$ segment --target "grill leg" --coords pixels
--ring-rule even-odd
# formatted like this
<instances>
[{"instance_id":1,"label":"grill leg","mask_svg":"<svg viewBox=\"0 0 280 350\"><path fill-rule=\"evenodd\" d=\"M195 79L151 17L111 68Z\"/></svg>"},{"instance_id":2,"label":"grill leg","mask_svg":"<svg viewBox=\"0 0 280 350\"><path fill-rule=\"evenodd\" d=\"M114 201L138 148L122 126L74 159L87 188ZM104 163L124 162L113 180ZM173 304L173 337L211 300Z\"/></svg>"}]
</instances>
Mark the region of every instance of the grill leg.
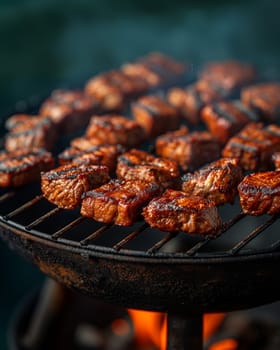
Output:
<instances>
[{"instance_id":1,"label":"grill leg","mask_svg":"<svg viewBox=\"0 0 280 350\"><path fill-rule=\"evenodd\" d=\"M167 318L167 350L202 350L203 347L202 332L203 315L189 316L184 316L171 313L168 313Z\"/></svg>"}]
</instances>

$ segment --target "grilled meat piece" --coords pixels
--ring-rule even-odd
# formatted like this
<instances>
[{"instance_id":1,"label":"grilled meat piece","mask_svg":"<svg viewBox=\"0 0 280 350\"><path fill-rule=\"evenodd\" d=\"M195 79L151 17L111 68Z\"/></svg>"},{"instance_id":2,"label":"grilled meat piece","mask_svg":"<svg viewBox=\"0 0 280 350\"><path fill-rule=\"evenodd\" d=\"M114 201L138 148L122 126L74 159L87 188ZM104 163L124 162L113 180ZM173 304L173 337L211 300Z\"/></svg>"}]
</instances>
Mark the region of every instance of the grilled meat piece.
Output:
<instances>
[{"instance_id":1,"label":"grilled meat piece","mask_svg":"<svg viewBox=\"0 0 280 350\"><path fill-rule=\"evenodd\" d=\"M104 116L93 116L88 127L86 131L86 138L91 138L92 137L98 139L101 143L106 144L120 144L128 149L134 147L138 146L145 138L145 133L143 128L135 121L127 119L123 116L117 115L106 115Z\"/></svg>"},{"instance_id":2,"label":"grilled meat piece","mask_svg":"<svg viewBox=\"0 0 280 350\"><path fill-rule=\"evenodd\" d=\"M116 168L117 162L117 158L124 152L124 148L120 145L100 145L98 146L94 146L87 150L83 151L72 147L65 150L58 156L60 165L63 165L71 163L77 164L96 165L106 165L112 173Z\"/></svg>"},{"instance_id":3,"label":"grilled meat piece","mask_svg":"<svg viewBox=\"0 0 280 350\"><path fill-rule=\"evenodd\" d=\"M211 134L218 138L222 144L225 144L229 139L231 137L243 128L246 124L250 122L257 121L258 117L255 113L245 106L239 101L232 101L228 102L221 102L210 104L203 108L201 114L202 118Z\"/></svg>"},{"instance_id":4,"label":"grilled meat piece","mask_svg":"<svg viewBox=\"0 0 280 350\"><path fill-rule=\"evenodd\" d=\"M72 133L86 126L90 118L93 114L98 112L100 108L97 101L93 98L86 95L83 91L77 90L54 90L49 98L46 99L42 104L40 110L40 114L45 116L49 116L59 130L61 132L68 134Z\"/></svg>"},{"instance_id":5,"label":"grilled meat piece","mask_svg":"<svg viewBox=\"0 0 280 350\"><path fill-rule=\"evenodd\" d=\"M217 86L222 88L230 93L234 92L238 89L245 85L253 82L256 78L256 70L252 65L247 63L234 60L227 60L229 61L211 62L205 65L201 72L200 77L201 80L205 80Z\"/></svg>"},{"instance_id":6,"label":"grilled meat piece","mask_svg":"<svg viewBox=\"0 0 280 350\"><path fill-rule=\"evenodd\" d=\"M91 148L99 145L103 145L104 143L103 141L97 138L93 137L87 138L89 137L84 136L82 137L78 137L71 140L70 145L74 148L82 151L86 151Z\"/></svg>"},{"instance_id":7,"label":"grilled meat piece","mask_svg":"<svg viewBox=\"0 0 280 350\"><path fill-rule=\"evenodd\" d=\"M49 170L54 167L55 162L53 156L48 152L44 150L40 149L35 149L27 151L25 150L20 150L12 152L1 152L0 161L0 187L17 187L34 182L40 179L40 172Z\"/></svg>"},{"instance_id":8,"label":"grilled meat piece","mask_svg":"<svg viewBox=\"0 0 280 350\"><path fill-rule=\"evenodd\" d=\"M179 127L180 119L177 109L169 104L163 99L157 96L153 95L144 96L132 103L131 107L134 118L143 128L146 132L148 138L152 138L157 136L168 131L175 130Z\"/></svg>"},{"instance_id":9,"label":"grilled meat piece","mask_svg":"<svg viewBox=\"0 0 280 350\"><path fill-rule=\"evenodd\" d=\"M201 120L201 111L204 106L209 103L217 101L223 100L227 95L226 91L214 85L210 82L202 80L200 80L184 88L175 87L170 89L168 92L167 97L168 102L174 106L179 110L181 115L188 121L192 124L198 124Z\"/></svg>"},{"instance_id":10,"label":"grilled meat piece","mask_svg":"<svg viewBox=\"0 0 280 350\"><path fill-rule=\"evenodd\" d=\"M154 197L160 193L160 187L155 183L149 183L138 180L129 181L114 179L95 190L87 192L83 197L81 211L81 215L91 218L95 220L110 224L114 224L124 226L130 226L138 219L144 206Z\"/></svg>"},{"instance_id":11,"label":"grilled meat piece","mask_svg":"<svg viewBox=\"0 0 280 350\"><path fill-rule=\"evenodd\" d=\"M137 77L133 78L121 71L117 70L113 70L108 72L100 74L92 78L86 83L85 87L85 91L87 95L91 96L97 100L102 108L103 111L119 111L124 108L125 105L129 98L139 95L148 91L149 86L142 77Z\"/></svg>"},{"instance_id":12,"label":"grilled meat piece","mask_svg":"<svg viewBox=\"0 0 280 350\"><path fill-rule=\"evenodd\" d=\"M222 152L223 157L232 157L240 159L240 164L245 170L256 171L263 171L271 169L273 165L272 158L272 154L275 152L280 151L280 137L273 133L261 123L249 123L236 135L229 139Z\"/></svg>"},{"instance_id":13,"label":"grilled meat piece","mask_svg":"<svg viewBox=\"0 0 280 350\"><path fill-rule=\"evenodd\" d=\"M181 191L176 191L168 188L161 197L154 198L143 210L143 215L145 220L149 225L162 231L175 232L183 231L192 234L213 235L217 233L222 223L214 202L199 196L189 196Z\"/></svg>"},{"instance_id":14,"label":"grilled meat piece","mask_svg":"<svg viewBox=\"0 0 280 350\"><path fill-rule=\"evenodd\" d=\"M237 187L243 177L243 173L242 169L238 164L238 159L234 158L222 158L205 166L194 173L188 173L182 176L182 189L188 196L201 196L213 201L217 206L225 203L234 203L235 197L237 194Z\"/></svg>"},{"instance_id":15,"label":"grilled meat piece","mask_svg":"<svg viewBox=\"0 0 280 350\"><path fill-rule=\"evenodd\" d=\"M179 77L186 73L188 68L186 64L177 61L169 57L158 52L153 52L135 62L129 63L124 64L121 69L126 74L130 76L134 79L139 78L145 79L146 83L151 87L156 87L173 82Z\"/></svg>"},{"instance_id":16,"label":"grilled meat piece","mask_svg":"<svg viewBox=\"0 0 280 350\"><path fill-rule=\"evenodd\" d=\"M217 159L220 157L220 148L219 141L212 136L209 132L203 131L188 133L186 129L182 128L174 132L170 132L164 135L160 136L156 139L156 153L161 156L176 161L184 171L192 171L204 164Z\"/></svg>"},{"instance_id":17,"label":"grilled meat piece","mask_svg":"<svg viewBox=\"0 0 280 350\"><path fill-rule=\"evenodd\" d=\"M124 179L129 180L140 180L145 181L149 183L155 182L163 189L170 187L171 188L178 188L179 178L180 174L178 164L174 161L162 158L155 157L149 153L136 149L132 149L132 150L119 156L117 166L117 176Z\"/></svg>"},{"instance_id":18,"label":"grilled meat piece","mask_svg":"<svg viewBox=\"0 0 280 350\"><path fill-rule=\"evenodd\" d=\"M265 120L271 122L275 121L279 118L280 114L280 83L274 82L269 83L260 83L250 86L246 87L241 90L241 98L242 102L248 106L256 112L261 117Z\"/></svg>"},{"instance_id":19,"label":"grilled meat piece","mask_svg":"<svg viewBox=\"0 0 280 350\"><path fill-rule=\"evenodd\" d=\"M255 173L245 176L243 180L238 187L239 194L241 207L246 214L253 215L272 214L270 215L276 214L280 212L280 171L269 171L267 172L263 172Z\"/></svg>"},{"instance_id":20,"label":"grilled meat piece","mask_svg":"<svg viewBox=\"0 0 280 350\"><path fill-rule=\"evenodd\" d=\"M276 170L280 170L280 152L276 152L272 155L272 159Z\"/></svg>"},{"instance_id":21,"label":"grilled meat piece","mask_svg":"<svg viewBox=\"0 0 280 350\"><path fill-rule=\"evenodd\" d=\"M44 197L51 202L61 208L68 209L73 209L79 206L81 199L83 193L97 187L102 185L110 180L108 167L101 165L81 165L70 164L58 167L48 172L41 173L41 187Z\"/></svg>"},{"instance_id":22,"label":"grilled meat piece","mask_svg":"<svg viewBox=\"0 0 280 350\"><path fill-rule=\"evenodd\" d=\"M43 148L47 150L51 150L54 146L58 136L56 128L54 124L50 118L46 117L20 114L12 116L10 120L7 121L7 124L11 131L5 135L5 148L8 152L12 152L17 150L22 149L30 150L36 148Z\"/></svg>"}]
</instances>

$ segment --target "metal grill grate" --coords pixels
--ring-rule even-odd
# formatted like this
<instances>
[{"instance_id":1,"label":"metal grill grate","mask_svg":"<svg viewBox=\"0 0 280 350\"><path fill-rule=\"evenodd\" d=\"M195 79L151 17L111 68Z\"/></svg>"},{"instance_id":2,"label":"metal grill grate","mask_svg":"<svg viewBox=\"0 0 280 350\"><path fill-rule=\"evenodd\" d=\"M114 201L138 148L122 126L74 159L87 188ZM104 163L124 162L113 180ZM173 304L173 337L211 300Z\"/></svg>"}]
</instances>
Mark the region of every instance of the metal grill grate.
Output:
<instances>
[{"instance_id":1,"label":"metal grill grate","mask_svg":"<svg viewBox=\"0 0 280 350\"><path fill-rule=\"evenodd\" d=\"M39 189L35 186L32 190L22 189L5 193L0 196L0 222L6 223L34 236L63 243L69 246L84 248L89 254L98 251L119 254L127 256L142 256L168 258L194 258L229 257L252 254L262 254L266 252L275 252L280 246L280 239L277 234L279 227L278 216L250 217L241 212L238 204L220 209L225 218L221 231L216 237L191 235L184 233L166 233L150 228L146 223L138 222L131 228L101 224L81 216L77 210L67 211L51 205L40 193ZM24 200L27 190L29 198Z\"/></svg>"}]
</instances>

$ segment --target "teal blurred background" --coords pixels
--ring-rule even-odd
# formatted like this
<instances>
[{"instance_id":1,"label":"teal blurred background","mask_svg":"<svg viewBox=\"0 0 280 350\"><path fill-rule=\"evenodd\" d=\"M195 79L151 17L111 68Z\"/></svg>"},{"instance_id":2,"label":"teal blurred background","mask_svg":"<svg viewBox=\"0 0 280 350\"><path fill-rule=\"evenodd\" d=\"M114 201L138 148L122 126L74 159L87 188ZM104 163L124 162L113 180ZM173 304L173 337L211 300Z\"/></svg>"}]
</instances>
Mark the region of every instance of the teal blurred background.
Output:
<instances>
[{"instance_id":1,"label":"teal blurred background","mask_svg":"<svg viewBox=\"0 0 280 350\"><path fill-rule=\"evenodd\" d=\"M268 75L278 78L280 70L280 50L279 43L280 33L279 18L280 2L271 0L243 1L181 1L175 0L149 1L145 0L123 1L104 0L100 1L88 0L72 1L60 0L0 0L0 111L1 119L8 115L26 99L36 100L38 96L46 96L52 89L60 87L81 87L87 79L98 72L120 66L123 62L133 60L152 50L159 50L179 59L192 62L195 69L206 61L229 58L235 58L255 63L260 70ZM44 276L35 268L12 252L4 243L0 242L0 349L6 350L6 334L9 323L16 308L22 297L41 285Z\"/></svg>"}]
</instances>

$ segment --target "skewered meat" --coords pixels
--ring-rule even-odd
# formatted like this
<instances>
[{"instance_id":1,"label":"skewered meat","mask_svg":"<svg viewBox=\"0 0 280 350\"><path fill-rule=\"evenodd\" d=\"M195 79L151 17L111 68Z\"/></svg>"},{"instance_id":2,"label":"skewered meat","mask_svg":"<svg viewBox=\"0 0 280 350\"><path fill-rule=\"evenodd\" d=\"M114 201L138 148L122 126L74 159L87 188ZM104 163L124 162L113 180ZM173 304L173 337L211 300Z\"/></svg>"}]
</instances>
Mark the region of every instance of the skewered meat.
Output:
<instances>
[{"instance_id":1,"label":"skewered meat","mask_svg":"<svg viewBox=\"0 0 280 350\"><path fill-rule=\"evenodd\" d=\"M118 156L124 152L124 148L120 145L101 145L99 146L95 146L87 150L83 151L77 149L72 147L65 150L58 156L60 165L63 165L71 163L77 164L96 165L106 165L109 169L110 172L112 172L116 169L117 161Z\"/></svg>"},{"instance_id":2,"label":"skewered meat","mask_svg":"<svg viewBox=\"0 0 280 350\"><path fill-rule=\"evenodd\" d=\"M148 138L156 137L157 136L168 131L175 130L179 127L180 118L177 109L169 104L161 98L157 96L153 95L144 96L132 103L131 107L134 118L143 128L146 132Z\"/></svg>"},{"instance_id":3,"label":"skewered meat","mask_svg":"<svg viewBox=\"0 0 280 350\"><path fill-rule=\"evenodd\" d=\"M86 138L91 138L92 137L98 139L101 143L106 144L120 144L126 148L130 148L138 146L145 138L145 133L143 129L140 124L135 121L127 119L123 116L117 115L105 115L107 116L92 117L89 125L86 131Z\"/></svg>"},{"instance_id":4,"label":"skewered meat","mask_svg":"<svg viewBox=\"0 0 280 350\"><path fill-rule=\"evenodd\" d=\"M189 196L183 192L170 189L167 189L161 197L154 198L143 210L143 215L145 220L150 226L163 231L174 232L182 231L194 234L213 235L218 231L222 223L214 202L199 196Z\"/></svg>"},{"instance_id":5,"label":"skewered meat","mask_svg":"<svg viewBox=\"0 0 280 350\"><path fill-rule=\"evenodd\" d=\"M222 158L205 166L194 173L188 173L182 176L182 190L189 196L195 195L196 196L201 196L210 200L214 201L217 206L225 203L234 203L235 197L237 194L237 187L243 177L243 173L241 168L238 164L238 159L234 158Z\"/></svg>"},{"instance_id":6,"label":"skewered meat","mask_svg":"<svg viewBox=\"0 0 280 350\"><path fill-rule=\"evenodd\" d=\"M103 111L120 111L125 105L128 99L134 96L137 96L148 91L149 86L142 77L133 78L121 71L117 70L113 70L94 77L87 82L85 87L85 91L87 95L91 96L97 100L102 108Z\"/></svg>"},{"instance_id":7,"label":"skewered meat","mask_svg":"<svg viewBox=\"0 0 280 350\"><path fill-rule=\"evenodd\" d=\"M172 133L172 132L158 137L156 141L156 153L165 158L171 159L176 161L184 171L192 171L204 164L217 159L220 157L220 148L219 141L212 136L209 132L204 131L200 131L189 133L187 133L187 129L182 128Z\"/></svg>"},{"instance_id":8,"label":"skewered meat","mask_svg":"<svg viewBox=\"0 0 280 350\"><path fill-rule=\"evenodd\" d=\"M81 165L79 166L72 164L58 167L48 172L41 173L41 187L44 197L54 204L61 208L68 209L75 209L81 202L81 195L87 191L100 186L110 180L108 167L100 165L89 165L91 166Z\"/></svg>"},{"instance_id":9,"label":"skewered meat","mask_svg":"<svg viewBox=\"0 0 280 350\"><path fill-rule=\"evenodd\" d=\"M206 64L202 71L200 75L200 80L205 80L214 84L228 91L229 93L234 92L241 87L245 85L253 82L256 78L256 71L254 67L250 64L234 60L227 60L229 61L211 62Z\"/></svg>"},{"instance_id":10,"label":"skewered meat","mask_svg":"<svg viewBox=\"0 0 280 350\"><path fill-rule=\"evenodd\" d=\"M262 172L251 174L245 177L238 187L239 194L240 198L240 203L243 210L246 214L253 215L272 214L270 215L276 214L280 212L280 171L270 171L266 172Z\"/></svg>"},{"instance_id":11,"label":"skewered meat","mask_svg":"<svg viewBox=\"0 0 280 350\"><path fill-rule=\"evenodd\" d=\"M246 170L256 171L257 170L261 171L268 170L273 167L272 158L272 154L277 151L280 151L280 137L273 133L261 123L250 123L241 130L241 131L230 139L225 146L221 154L225 157L235 157L240 159L240 165Z\"/></svg>"},{"instance_id":12,"label":"skewered meat","mask_svg":"<svg viewBox=\"0 0 280 350\"><path fill-rule=\"evenodd\" d=\"M140 78L144 79L150 87L158 87L176 80L179 77L186 73L187 69L187 65L181 62L175 60L167 56L157 52L152 52L146 56L136 61L137 62L127 63L122 66L122 71L133 78Z\"/></svg>"},{"instance_id":13,"label":"skewered meat","mask_svg":"<svg viewBox=\"0 0 280 350\"><path fill-rule=\"evenodd\" d=\"M246 87L241 90L241 99L243 103L247 105L252 109L256 111L259 115L261 117L265 120L270 121L275 121L279 118L280 114L280 83L272 82L270 83L261 83Z\"/></svg>"},{"instance_id":14,"label":"skewered meat","mask_svg":"<svg viewBox=\"0 0 280 350\"><path fill-rule=\"evenodd\" d=\"M117 166L117 176L124 179L129 180L142 180L148 183L156 182L160 187L164 189L169 187L172 188L178 188L179 178L180 174L178 164L174 161L162 158L156 157L146 152L136 149L132 149L132 150L119 156Z\"/></svg>"},{"instance_id":15,"label":"skewered meat","mask_svg":"<svg viewBox=\"0 0 280 350\"><path fill-rule=\"evenodd\" d=\"M5 148L8 152L12 152L21 149L26 149L43 148L47 150L51 150L54 146L57 138L57 131L55 126L51 119L47 117L19 114L21 115L14 115L8 120L6 124L9 128L10 132L5 135Z\"/></svg>"},{"instance_id":16,"label":"skewered meat","mask_svg":"<svg viewBox=\"0 0 280 350\"><path fill-rule=\"evenodd\" d=\"M40 114L45 116L49 116L54 123L61 132L68 134L72 133L86 126L92 114L97 113L100 108L96 100L95 101L92 97L86 96L84 92L77 90L54 90L49 98L46 99L42 104L40 110Z\"/></svg>"},{"instance_id":17,"label":"skewered meat","mask_svg":"<svg viewBox=\"0 0 280 350\"><path fill-rule=\"evenodd\" d=\"M81 211L81 215L106 223L124 226L130 226L137 220L141 213L143 207L154 197L160 193L160 187L155 183L149 183L142 181L129 181L114 179L95 190L87 192L83 197Z\"/></svg>"},{"instance_id":18,"label":"skewered meat","mask_svg":"<svg viewBox=\"0 0 280 350\"><path fill-rule=\"evenodd\" d=\"M34 149L28 151L24 150L20 150L8 153L9 152L1 152L0 161L0 187L17 187L34 182L40 179L40 171L46 171L54 167L54 159L50 152L40 149Z\"/></svg>"},{"instance_id":19,"label":"skewered meat","mask_svg":"<svg viewBox=\"0 0 280 350\"><path fill-rule=\"evenodd\" d=\"M218 87L207 81L200 80L184 88L180 88L178 87L172 88L168 91L167 98L168 102L173 105L179 110L181 115L188 121L192 124L198 124L201 119L200 117L202 108L207 104L216 101L222 100L226 97L227 93L223 89Z\"/></svg>"},{"instance_id":20,"label":"skewered meat","mask_svg":"<svg viewBox=\"0 0 280 350\"><path fill-rule=\"evenodd\" d=\"M254 112L250 110L239 101L233 101L229 102L221 102L212 104L204 107L201 113L203 121L204 121L212 135L219 139L222 144L225 144L229 139L232 136L242 129L247 123L258 120L258 116Z\"/></svg>"},{"instance_id":21,"label":"skewered meat","mask_svg":"<svg viewBox=\"0 0 280 350\"><path fill-rule=\"evenodd\" d=\"M275 152L272 157L273 162L276 170L280 170L280 152Z\"/></svg>"}]
</instances>

